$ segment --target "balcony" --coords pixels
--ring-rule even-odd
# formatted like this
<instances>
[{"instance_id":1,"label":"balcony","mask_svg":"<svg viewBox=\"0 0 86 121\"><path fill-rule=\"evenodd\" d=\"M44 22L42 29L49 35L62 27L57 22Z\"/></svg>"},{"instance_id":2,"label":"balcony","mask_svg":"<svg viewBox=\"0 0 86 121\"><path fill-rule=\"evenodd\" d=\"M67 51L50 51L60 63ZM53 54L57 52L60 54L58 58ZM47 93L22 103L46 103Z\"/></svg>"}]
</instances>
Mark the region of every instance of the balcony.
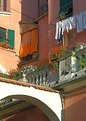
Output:
<instances>
[{"instance_id":1,"label":"balcony","mask_svg":"<svg viewBox=\"0 0 86 121\"><path fill-rule=\"evenodd\" d=\"M78 49L76 52L72 51L68 53L67 54L64 58L59 61L59 67L57 71L55 70L51 70L53 69L49 66L51 65L47 65L40 67L39 67L35 69L33 67L33 71L26 71L28 72L24 75L23 76L20 80L22 80L33 84L40 85L53 86L57 84L59 84L65 82L71 81L82 77L85 76L86 76L86 47L81 49Z\"/></svg>"},{"instance_id":2,"label":"balcony","mask_svg":"<svg viewBox=\"0 0 86 121\"><path fill-rule=\"evenodd\" d=\"M79 49L78 50L78 47L76 52L71 50L71 51L68 52L65 57L59 60L59 66L58 70L52 69L50 65L48 64L38 67L40 66L34 66L32 65L24 67L21 71L19 69L17 72L13 71L8 75L7 76L2 74L0 74L0 76L7 78L13 79L15 80L22 81L33 84L38 85L48 86L53 87L53 86L68 82L71 82L84 77L86 76L86 47L82 48Z\"/></svg>"},{"instance_id":3,"label":"balcony","mask_svg":"<svg viewBox=\"0 0 86 121\"><path fill-rule=\"evenodd\" d=\"M86 47L79 49L75 52L73 50L72 53L68 55L62 60L59 62L59 83L66 81L68 81L72 80L77 79L86 75Z\"/></svg>"}]
</instances>

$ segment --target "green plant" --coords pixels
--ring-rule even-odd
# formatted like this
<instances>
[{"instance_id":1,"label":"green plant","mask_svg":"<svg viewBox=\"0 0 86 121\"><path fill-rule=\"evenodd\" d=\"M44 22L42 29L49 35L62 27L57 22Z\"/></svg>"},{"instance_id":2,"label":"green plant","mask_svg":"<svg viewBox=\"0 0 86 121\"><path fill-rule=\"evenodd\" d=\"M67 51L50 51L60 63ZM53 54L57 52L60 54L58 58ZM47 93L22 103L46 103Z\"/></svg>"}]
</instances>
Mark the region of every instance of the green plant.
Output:
<instances>
[{"instance_id":1,"label":"green plant","mask_svg":"<svg viewBox=\"0 0 86 121\"><path fill-rule=\"evenodd\" d=\"M85 55L81 55L78 59L78 61L81 67L84 68L86 67L86 56Z\"/></svg>"},{"instance_id":2,"label":"green plant","mask_svg":"<svg viewBox=\"0 0 86 121\"><path fill-rule=\"evenodd\" d=\"M17 69L18 70L13 69L11 70L10 70L9 74L9 78L16 80L20 79L19 78L22 74L22 72L21 71Z\"/></svg>"}]
</instances>

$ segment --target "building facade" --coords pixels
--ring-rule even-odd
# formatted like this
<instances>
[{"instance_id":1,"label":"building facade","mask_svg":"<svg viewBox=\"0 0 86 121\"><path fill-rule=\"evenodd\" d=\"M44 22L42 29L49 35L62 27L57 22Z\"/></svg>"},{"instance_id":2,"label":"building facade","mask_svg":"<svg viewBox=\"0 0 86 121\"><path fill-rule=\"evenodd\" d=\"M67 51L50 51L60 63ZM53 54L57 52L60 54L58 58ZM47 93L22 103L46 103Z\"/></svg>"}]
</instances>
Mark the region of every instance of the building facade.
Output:
<instances>
[{"instance_id":1,"label":"building facade","mask_svg":"<svg viewBox=\"0 0 86 121\"><path fill-rule=\"evenodd\" d=\"M10 71L10 69L16 69L17 67L17 65L19 61L19 51L21 39L19 28L19 22L21 19L21 5L20 1L18 1L4 0L5 1L2 0L0 2L0 52L1 56L0 63L0 71L4 73L6 73ZM15 5L16 7L14 7ZM16 5L17 3L17 6ZM15 18L17 19L14 19Z\"/></svg>"},{"instance_id":2,"label":"building facade","mask_svg":"<svg viewBox=\"0 0 86 121\"><path fill-rule=\"evenodd\" d=\"M26 71L26 75L20 77L20 81L25 81L28 83L33 84L29 86L36 85L36 90L38 86L39 85L44 87L48 86L53 89L57 91L58 89L60 96L60 98L62 109L60 109L61 116L62 117L58 118L59 112L57 114L57 118L52 118L53 116L49 112L46 114L50 114L49 117L43 113L36 107L32 106L32 108L26 109L20 105L18 109L16 108L15 114L11 115L11 111L8 116L4 115L3 117L6 117L2 120L8 121L6 120L12 121L16 119L21 120L21 115L27 114L24 116L22 120L30 120L32 121L38 119L39 114L42 115L40 120L47 121L49 120L54 121L74 121L78 120L81 121L85 121L86 120L85 115L86 111L85 107L86 97L86 36L85 38L86 30L86 8L85 6L86 2L83 0L82 1L74 0L34 0L34 5L32 0L22 0L21 3L21 19L19 22L21 38L21 40L19 52L19 56L20 62L19 60L18 66L20 70L24 67L27 67L27 70L32 69L33 70ZM49 61L49 58L48 58L50 50L55 47L59 48L61 47L65 47L66 49L66 55L61 58L60 58L58 63L59 65L57 70L53 69L51 65L50 67ZM31 100L30 101L29 96L35 97L34 92L32 89L33 93L31 96L28 91L28 97L29 103L33 102L35 100ZM56 107L52 107L53 112L57 111ZM10 83L14 84L16 83L12 82ZM14 92L10 95L15 94ZM21 95L24 94L23 91ZM34 112L33 115L32 114L31 116L32 112ZM59 110L59 105L58 104L58 108ZM33 118L37 116L35 119ZM43 107L42 105L41 110ZM5 108L4 111L6 110ZM34 114L35 116L33 117Z\"/></svg>"}]
</instances>

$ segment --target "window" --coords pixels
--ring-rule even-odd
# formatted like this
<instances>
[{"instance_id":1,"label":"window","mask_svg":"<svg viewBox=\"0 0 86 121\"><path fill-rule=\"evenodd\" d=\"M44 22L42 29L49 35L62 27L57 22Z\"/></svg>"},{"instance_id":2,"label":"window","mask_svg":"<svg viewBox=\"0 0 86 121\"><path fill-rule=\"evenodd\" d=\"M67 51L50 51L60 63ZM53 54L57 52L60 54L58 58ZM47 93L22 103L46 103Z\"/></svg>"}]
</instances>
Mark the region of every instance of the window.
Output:
<instances>
[{"instance_id":1,"label":"window","mask_svg":"<svg viewBox=\"0 0 86 121\"><path fill-rule=\"evenodd\" d=\"M14 36L15 38L14 34L15 36L15 31L13 30L8 29L8 30L4 28L0 28L0 46L13 49L14 47Z\"/></svg>"},{"instance_id":2,"label":"window","mask_svg":"<svg viewBox=\"0 0 86 121\"><path fill-rule=\"evenodd\" d=\"M10 12L10 0L0 0L0 12Z\"/></svg>"},{"instance_id":3,"label":"window","mask_svg":"<svg viewBox=\"0 0 86 121\"><path fill-rule=\"evenodd\" d=\"M60 19L64 19L68 17L72 16L73 10L73 0L60 0L60 9L59 13Z\"/></svg>"}]
</instances>

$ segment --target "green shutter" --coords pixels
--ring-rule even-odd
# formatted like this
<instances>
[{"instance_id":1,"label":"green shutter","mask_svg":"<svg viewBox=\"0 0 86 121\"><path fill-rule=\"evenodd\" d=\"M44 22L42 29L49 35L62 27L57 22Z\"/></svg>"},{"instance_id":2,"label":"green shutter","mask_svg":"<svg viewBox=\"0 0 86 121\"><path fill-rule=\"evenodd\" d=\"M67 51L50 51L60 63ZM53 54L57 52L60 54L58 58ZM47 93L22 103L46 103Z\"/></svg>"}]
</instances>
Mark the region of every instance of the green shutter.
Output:
<instances>
[{"instance_id":1,"label":"green shutter","mask_svg":"<svg viewBox=\"0 0 86 121\"><path fill-rule=\"evenodd\" d=\"M8 42L10 46L10 48L14 48L14 43L15 31L13 30L8 29Z\"/></svg>"},{"instance_id":2,"label":"green shutter","mask_svg":"<svg viewBox=\"0 0 86 121\"><path fill-rule=\"evenodd\" d=\"M0 29L0 42L5 42L6 40L6 30L1 28Z\"/></svg>"}]
</instances>

